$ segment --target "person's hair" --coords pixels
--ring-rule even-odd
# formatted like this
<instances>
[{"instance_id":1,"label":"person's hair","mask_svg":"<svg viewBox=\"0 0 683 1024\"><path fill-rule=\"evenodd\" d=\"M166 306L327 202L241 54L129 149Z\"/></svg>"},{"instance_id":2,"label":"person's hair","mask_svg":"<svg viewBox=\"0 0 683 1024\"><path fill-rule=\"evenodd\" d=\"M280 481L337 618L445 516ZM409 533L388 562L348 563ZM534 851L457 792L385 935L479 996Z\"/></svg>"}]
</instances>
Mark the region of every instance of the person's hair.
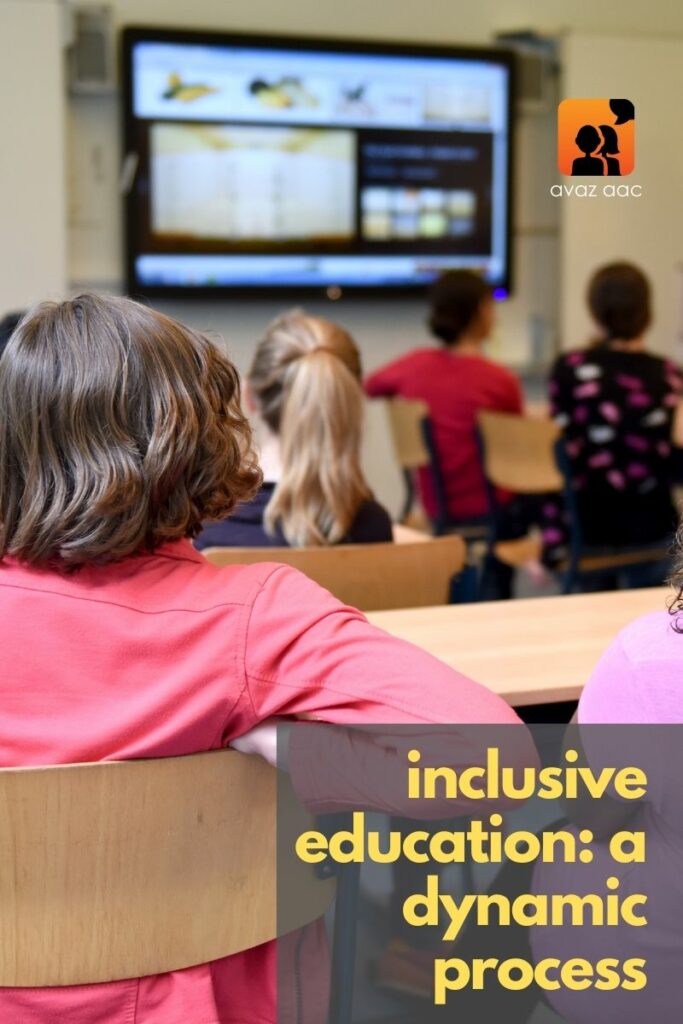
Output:
<instances>
[{"instance_id":1,"label":"person's hair","mask_svg":"<svg viewBox=\"0 0 683 1024\"><path fill-rule=\"evenodd\" d=\"M602 336L596 340L599 345L615 340L629 341L640 337L651 323L651 291L648 279L638 267L626 262L617 262L601 267L591 278L588 289L588 303L591 314L602 331Z\"/></svg>"},{"instance_id":2,"label":"person's hair","mask_svg":"<svg viewBox=\"0 0 683 1024\"><path fill-rule=\"evenodd\" d=\"M354 340L341 326L294 309L272 322L257 347L247 379L262 420L279 437L282 472L265 512L265 528L273 535L279 527L290 545L299 547L333 544L345 539L361 504L372 495L359 468L363 405L360 356Z\"/></svg>"},{"instance_id":3,"label":"person's hair","mask_svg":"<svg viewBox=\"0 0 683 1024\"><path fill-rule=\"evenodd\" d=\"M683 527L679 527L673 549L675 555L671 574L668 583L676 593L669 603L669 613L675 617L673 627L677 633L683 634Z\"/></svg>"},{"instance_id":4,"label":"person's hair","mask_svg":"<svg viewBox=\"0 0 683 1024\"><path fill-rule=\"evenodd\" d=\"M599 128L603 136L603 144L597 153L604 155L618 155L620 151L619 146L618 134L614 128L608 125L600 125Z\"/></svg>"},{"instance_id":5,"label":"person's hair","mask_svg":"<svg viewBox=\"0 0 683 1024\"><path fill-rule=\"evenodd\" d=\"M209 339L166 316L128 299L86 294L62 303L44 303L29 311L16 329L0 363L0 558L8 554L33 565L67 570L94 563L111 563L199 532L203 519L224 519L236 504L254 495L261 478L251 440L250 425L241 411L239 380L235 369Z\"/></svg>"},{"instance_id":6,"label":"person's hair","mask_svg":"<svg viewBox=\"0 0 683 1024\"><path fill-rule=\"evenodd\" d=\"M430 293L430 312L428 323L431 333L446 345L456 344L472 324L481 310L482 304L493 296L491 287L479 274L466 270L452 270L442 274L432 285Z\"/></svg>"}]
</instances>

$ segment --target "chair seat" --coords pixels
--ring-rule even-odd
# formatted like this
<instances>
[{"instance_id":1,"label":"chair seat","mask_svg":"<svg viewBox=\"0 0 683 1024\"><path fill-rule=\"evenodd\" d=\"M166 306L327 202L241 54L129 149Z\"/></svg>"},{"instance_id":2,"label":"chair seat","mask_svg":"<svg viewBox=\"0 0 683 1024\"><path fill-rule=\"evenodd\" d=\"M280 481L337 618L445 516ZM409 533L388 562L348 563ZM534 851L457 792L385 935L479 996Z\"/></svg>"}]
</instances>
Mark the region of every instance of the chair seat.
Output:
<instances>
[{"instance_id":1,"label":"chair seat","mask_svg":"<svg viewBox=\"0 0 683 1024\"><path fill-rule=\"evenodd\" d=\"M496 558L504 564L513 568L518 568L531 561L539 561L542 553L542 541L540 537L530 535L518 539L501 541L494 545L494 553Z\"/></svg>"},{"instance_id":2,"label":"chair seat","mask_svg":"<svg viewBox=\"0 0 683 1024\"><path fill-rule=\"evenodd\" d=\"M468 543L476 541L485 540L489 533L489 528L487 524L455 526L452 531L458 534Z\"/></svg>"},{"instance_id":3,"label":"chair seat","mask_svg":"<svg viewBox=\"0 0 683 1024\"><path fill-rule=\"evenodd\" d=\"M582 556L579 562L579 572L594 572L641 564L663 561L670 557L670 549L666 547L646 547L639 549L628 549L611 552L597 551L593 553L588 552Z\"/></svg>"},{"instance_id":4,"label":"chair seat","mask_svg":"<svg viewBox=\"0 0 683 1024\"><path fill-rule=\"evenodd\" d=\"M487 516L478 518L458 520L450 519L435 523L435 532L437 536L443 536L455 534L461 537L468 543L488 539L490 534L490 522Z\"/></svg>"},{"instance_id":5,"label":"chair seat","mask_svg":"<svg viewBox=\"0 0 683 1024\"><path fill-rule=\"evenodd\" d=\"M577 568L579 573L590 573L604 571L665 560L669 557L670 552L667 547L646 547L634 549L624 549L611 551L603 549L588 550L580 559ZM529 535L518 539L498 542L494 546L495 558L513 568L518 568L531 561L539 561L542 554L542 541L539 536ZM559 572L565 572L569 567L569 561L563 560L554 568Z\"/></svg>"}]
</instances>

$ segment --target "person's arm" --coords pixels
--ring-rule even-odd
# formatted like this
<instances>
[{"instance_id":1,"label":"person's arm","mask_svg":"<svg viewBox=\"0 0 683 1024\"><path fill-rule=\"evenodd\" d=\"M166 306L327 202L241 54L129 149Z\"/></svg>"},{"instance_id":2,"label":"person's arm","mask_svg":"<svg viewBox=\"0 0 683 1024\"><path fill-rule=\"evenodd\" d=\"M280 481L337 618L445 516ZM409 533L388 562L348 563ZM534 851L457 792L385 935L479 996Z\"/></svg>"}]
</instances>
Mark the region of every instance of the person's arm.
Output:
<instances>
[{"instance_id":1,"label":"person's arm","mask_svg":"<svg viewBox=\"0 0 683 1024\"><path fill-rule=\"evenodd\" d=\"M596 772L607 766L619 767L628 754L638 763L640 753L648 763L640 767L647 767L652 789L656 789L659 764L656 749L645 733L614 727L645 726L657 719L650 702L647 684L629 658L620 634L602 655L583 692L565 744L573 746L580 754L578 764L587 764ZM629 821L642 806L640 801L627 802L607 796L597 800L583 800L564 805L568 814L577 825L590 828L597 839L602 839L627 826Z\"/></svg>"},{"instance_id":2,"label":"person's arm","mask_svg":"<svg viewBox=\"0 0 683 1024\"><path fill-rule=\"evenodd\" d=\"M649 691L625 650L623 635L619 634L605 651L598 662L582 693L577 712L578 725L627 725L652 724L654 712L649 699ZM630 629L638 627L636 622Z\"/></svg>"},{"instance_id":3,"label":"person's arm","mask_svg":"<svg viewBox=\"0 0 683 1024\"><path fill-rule=\"evenodd\" d=\"M363 613L344 605L304 575L288 567L280 565L268 576L253 604L246 639L244 661L246 684L256 720L279 715L300 716L340 724L443 722L498 724L518 722L516 714L501 698L414 645L395 638L369 624Z\"/></svg>"},{"instance_id":4,"label":"person's arm","mask_svg":"<svg viewBox=\"0 0 683 1024\"><path fill-rule=\"evenodd\" d=\"M392 529L393 539L395 543L404 544L430 542L433 536L423 531L412 528L399 523L394 523Z\"/></svg>"},{"instance_id":5,"label":"person's arm","mask_svg":"<svg viewBox=\"0 0 683 1024\"><path fill-rule=\"evenodd\" d=\"M675 406L672 424L672 442L675 447L683 449L683 402L679 402L676 408Z\"/></svg>"},{"instance_id":6,"label":"person's arm","mask_svg":"<svg viewBox=\"0 0 683 1024\"><path fill-rule=\"evenodd\" d=\"M669 390L665 400L672 405L678 400L674 408L672 424L672 443L676 448L683 449L683 379L679 369L674 363L667 363L666 381Z\"/></svg>"},{"instance_id":7,"label":"person's arm","mask_svg":"<svg viewBox=\"0 0 683 1024\"><path fill-rule=\"evenodd\" d=\"M408 357L404 356L392 362L368 375L363 382L363 387L366 395L370 398L389 398L400 394L403 383L406 378L406 369Z\"/></svg>"},{"instance_id":8,"label":"person's arm","mask_svg":"<svg viewBox=\"0 0 683 1024\"><path fill-rule=\"evenodd\" d=\"M514 711L495 694L452 669L425 652L370 625L361 613L345 606L300 573L280 566L266 580L251 611L244 658L246 687L253 718L246 726L251 734L232 743L239 749L262 753L274 750L272 731L252 727L275 716L356 727L391 723L390 727L371 730L294 727L289 758L295 788L311 809L321 810L361 801L363 805L405 813L407 753L413 746L424 747L429 763L469 765L481 764L487 743L500 746L505 763L534 765L533 745ZM450 722L458 729L424 728ZM493 726L515 724L518 729L493 730ZM491 726L490 730L467 729L476 724ZM445 808L435 802L433 809L443 815ZM447 809L457 813L457 803Z\"/></svg>"}]
</instances>

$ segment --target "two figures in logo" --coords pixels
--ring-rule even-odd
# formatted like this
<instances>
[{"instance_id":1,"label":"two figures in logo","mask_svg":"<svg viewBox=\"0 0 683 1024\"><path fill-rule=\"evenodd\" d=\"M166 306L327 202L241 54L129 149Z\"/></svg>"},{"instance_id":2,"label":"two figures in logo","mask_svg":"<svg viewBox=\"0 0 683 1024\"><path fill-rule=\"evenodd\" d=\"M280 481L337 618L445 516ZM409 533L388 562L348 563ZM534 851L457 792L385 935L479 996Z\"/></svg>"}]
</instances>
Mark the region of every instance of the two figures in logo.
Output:
<instances>
[{"instance_id":1,"label":"two figures in logo","mask_svg":"<svg viewBox=\"0 0 683 1024\"><path fill-rule=\"evenodd\" d=\"M580 128L575 139L576 145L584 155L574 159L572 166L572 176L620 176L619 143L617 131L610 125L601 124L597 127L587 124ZM622 124L634 118L634 105L628 100L616 99L610 101L610 108L616 116L615 125Z\"/></svg>"}]
</instances>

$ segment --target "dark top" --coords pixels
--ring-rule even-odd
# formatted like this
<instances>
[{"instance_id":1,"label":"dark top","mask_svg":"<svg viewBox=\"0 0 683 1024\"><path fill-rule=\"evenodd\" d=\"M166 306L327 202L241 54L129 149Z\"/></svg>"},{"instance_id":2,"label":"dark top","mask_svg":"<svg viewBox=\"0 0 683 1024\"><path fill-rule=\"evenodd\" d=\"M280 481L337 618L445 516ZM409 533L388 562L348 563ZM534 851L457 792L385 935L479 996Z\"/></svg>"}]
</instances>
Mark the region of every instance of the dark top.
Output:
<instances>
[{"instance_id":1,"label":"dark top","mask_svg":"<svg viewBox=\"0 0 683 1024\"><path fill-rule=\"evenodd\" d=\"M229 518L217 523L207 524L194 542L196 548L201 549L209 547L271 547L290 546L279 528L272 536L264 530L264 513L275 488L274 483L265 483L252 501L239 505ZM361 506L343 543L365 543L384 542L393 540L391 519L384 507L374 500L366 500Z\"/></svg>"},{"instance_id":2,"label":"dark top","mask_svg":"<svg viewBox=\"0 0 683 1024\"><path fill-rule=\"evenodd\" d=\"M553 414L563 431L584 543L591 545L616 547L653 543L669 537L677 527L676 514L670 491L672 475L672 424L683 386L680 369L672 362L648 353L617 350L605 344L560 356L553 368L549 384Z\"/></svg>"},{"instance_id":3,"label":"dark top","mask_svg":"<svg viewBox=\"0 0 683 1024\"><path fill-rule=\"evenodd\" d=\"M572 176L597 176L604 175L605 171L605 166L602 160L598 157L587 155L586 156L575 158L572 165Z\"/></svg>"}]
</instances>

